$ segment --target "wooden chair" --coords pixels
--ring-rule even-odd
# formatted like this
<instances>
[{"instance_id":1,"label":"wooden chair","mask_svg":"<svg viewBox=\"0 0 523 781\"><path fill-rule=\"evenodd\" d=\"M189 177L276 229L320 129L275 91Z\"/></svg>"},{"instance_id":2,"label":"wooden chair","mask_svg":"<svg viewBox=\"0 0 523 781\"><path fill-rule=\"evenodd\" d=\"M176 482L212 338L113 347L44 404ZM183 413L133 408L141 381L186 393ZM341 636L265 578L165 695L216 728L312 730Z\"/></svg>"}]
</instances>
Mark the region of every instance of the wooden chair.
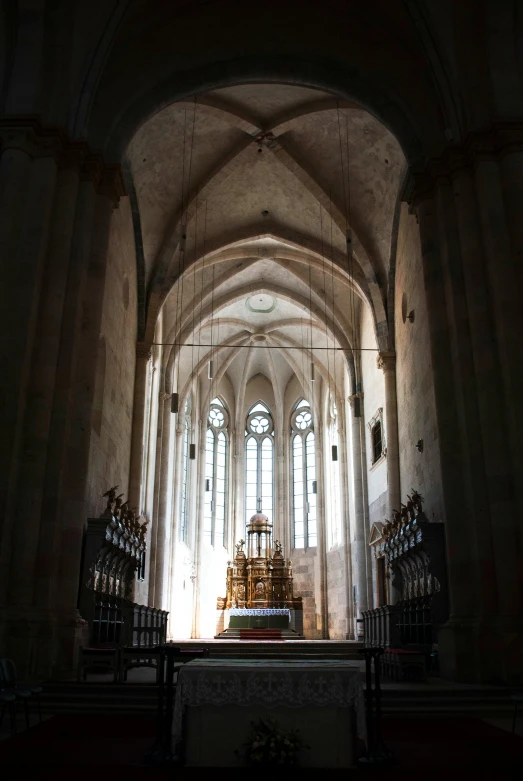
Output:
<instances>
[{"instance_id":1,"label":"wooden chair","mask_svg":"<svg viewBox=\"0 0 523 781\"><path fill-rule=\"evenodd\" d=\"M113 682L117 683L120 673L120 649L115 645L104 646L89 646L80 648L77 675L77 681L86 681L87 674L88 670L94 670L98 672L104 672L108 671L113 673Z\"/></svg>"},{"instance_id":2,"label":"wooden chair","mask_svg":"<svg viewBox=\"0 0 523 781\"><path fill-rule=\"evenodd\" d=\"M11 735L16 734L16 695L13 693L8 691L0 690L0 703L2 707L0 718L0 728L6 711L9 707L10 717Z\"/></svg>"},{"instance_id":3,"label":"wooden chair","mask_svg":"<svg viewBox=\"0 0 523 781\"><path fill-rule=\"evenodd\" d=\"M17 675L16 667L13 661L7 658L2 658L0 661L0 685L4 693L14 695L16 700L20 700L24 703L24 707L27 729L30 725L29 708L29 702L35 697L38 707L39 719L40 723L42 719L41 712L41 708L40 695L44 688L38 684L30 684L19 682Z\"/></svg>"}]
</instances>

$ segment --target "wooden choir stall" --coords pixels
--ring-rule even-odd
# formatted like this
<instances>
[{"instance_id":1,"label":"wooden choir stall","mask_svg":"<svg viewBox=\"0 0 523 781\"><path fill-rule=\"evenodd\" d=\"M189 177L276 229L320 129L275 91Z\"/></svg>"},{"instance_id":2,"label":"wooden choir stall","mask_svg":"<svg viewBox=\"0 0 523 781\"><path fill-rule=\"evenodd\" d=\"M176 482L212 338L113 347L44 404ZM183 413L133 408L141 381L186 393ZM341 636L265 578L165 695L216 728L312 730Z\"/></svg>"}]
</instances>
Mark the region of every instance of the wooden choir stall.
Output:
<instances>
[{"instance_id":1,"label":"wooden choir stall","mask_svg":"<svg viewBox=\"0 0 523 781\"><path fill-rule=\"evenodd\" d=\"M78 677L85 680L87 670L112 671L115 681L125 679L129 668L139 666L158 667L160 655L159 649L166 641L168 612L159 609L135 603L132 599L134 580L143 578L146 558L146 523L140 524L135 512L129 509L127 501L122 503L122 495L116 496L117 485L104 494L108 504L100 518L89 519L85 530L79 595L79 610L89 629L89 641L87 646L80 648L78 668Z\"/></svg>"},{"instance_id":2,"label":"wooden choir stall","mask_svg":"<svg viewBox=\"0 0 523 781\"><path fill-rule=\"evenodd\" d=\"M437 673L437 651L438 631L448 618L447 582L446 577L444 523L429 522L422 508L423 498L415 490L400 511L394 512L392 520L373 524L369 543L374 551L376 567L376 589L379 607L363 612L365 647L384 647L381 665L384 674L397 680L423 680L428 672Z\"/></svg>"}]
</instances>

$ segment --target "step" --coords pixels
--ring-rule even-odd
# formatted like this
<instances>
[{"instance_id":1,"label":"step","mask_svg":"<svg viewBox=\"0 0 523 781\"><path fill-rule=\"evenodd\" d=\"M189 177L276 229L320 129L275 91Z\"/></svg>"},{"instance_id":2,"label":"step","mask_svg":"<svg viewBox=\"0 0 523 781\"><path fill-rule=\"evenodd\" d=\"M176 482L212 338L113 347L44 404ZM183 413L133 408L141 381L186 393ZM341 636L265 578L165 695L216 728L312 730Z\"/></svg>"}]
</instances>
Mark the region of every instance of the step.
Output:
<instances>
[{"instance_id":1,"label":"step","mask_svg":"<svg viewBox=\"0 0 523 781\"><path fill-rule=\"evenodd\" d=\"M450 686L433 679L429 684L383 684L382 695L382 711L384 718L395 717L467 717L485 718L500 715L508 716L514 712L510 696L515 691L506 687ZM42 698L42 708L45 713L110 714L116 715L125 713L142 714L152 714L156 711L158 689L154 684L140 683L115 684L111 683L80 683L72 681L45 683Z\"/></svg>"}]
</instances>

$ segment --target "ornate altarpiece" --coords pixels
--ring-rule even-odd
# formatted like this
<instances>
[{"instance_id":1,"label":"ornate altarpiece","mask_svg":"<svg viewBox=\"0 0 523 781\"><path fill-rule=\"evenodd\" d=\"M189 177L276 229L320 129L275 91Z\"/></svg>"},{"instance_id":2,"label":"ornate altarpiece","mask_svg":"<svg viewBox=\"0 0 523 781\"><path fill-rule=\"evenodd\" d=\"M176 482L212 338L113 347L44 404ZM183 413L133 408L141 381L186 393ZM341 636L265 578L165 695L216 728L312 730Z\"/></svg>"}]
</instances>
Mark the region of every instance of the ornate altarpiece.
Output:
<instances>
[{"instance_id":1,"label":"ornate altarpiece","mask_svg":"<svg viewBox=\"0 0 523 781\"><path fill-rule=\"evenodd\" d=\"M293 577L291 561L284 558L281 542L276 540L272 546L272 523L264 514L256 513L247 526L247 554L244 550L245 541L241 540L236 546L236 555L233 561L228 563L227 574L226 597L218 600L218 608L225 609L237 608L254 609L302 609L302 599L293 595Z\"/></svg>"}]
</instances>

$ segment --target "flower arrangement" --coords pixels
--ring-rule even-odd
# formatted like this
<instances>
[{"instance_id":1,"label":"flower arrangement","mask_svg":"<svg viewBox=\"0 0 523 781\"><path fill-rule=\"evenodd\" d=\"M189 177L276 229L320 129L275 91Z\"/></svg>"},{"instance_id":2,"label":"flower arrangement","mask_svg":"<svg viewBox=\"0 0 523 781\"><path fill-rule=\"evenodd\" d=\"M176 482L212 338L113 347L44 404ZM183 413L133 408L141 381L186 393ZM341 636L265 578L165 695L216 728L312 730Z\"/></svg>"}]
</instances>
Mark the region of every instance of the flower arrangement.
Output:
<instances>
[{"instance_id":1,"label":"flower arrangement","mask_svg":"<svg viewBox=\"0 0 523 781\"><path fill-rule=\"evenodd\" d=\"M298 754L304 749L310 748L301 737L298 730L283 731L275 720L269 719L261 719L255 722L251 722L251 732L249 738L243 746L243 750L235 752L238 757L244 759L250 766L296 766L298 762Z\"/></svg>"}]
</instances>

